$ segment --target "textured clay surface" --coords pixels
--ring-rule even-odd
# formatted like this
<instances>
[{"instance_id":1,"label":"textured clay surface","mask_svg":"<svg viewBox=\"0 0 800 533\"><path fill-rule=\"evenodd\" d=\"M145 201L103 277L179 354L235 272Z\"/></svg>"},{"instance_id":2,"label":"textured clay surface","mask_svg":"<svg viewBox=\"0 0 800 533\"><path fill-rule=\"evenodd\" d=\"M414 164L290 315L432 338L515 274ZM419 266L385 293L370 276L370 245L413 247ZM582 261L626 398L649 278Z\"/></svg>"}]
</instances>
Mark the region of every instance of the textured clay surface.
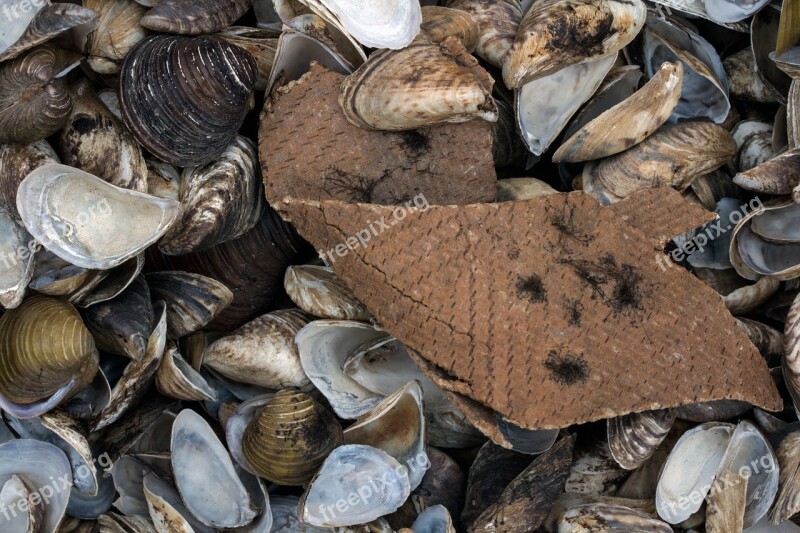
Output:
<instances>
[{"instance_id":1,"label":"textured clay surface","mask_svg":"<svg viewBox=\"0 0 800 533\"><path fill-rule=\"evenodd\" d=\"M673 207L661 221L647 216L643 233L634 221L664 199L656 192L627 207L603 208L582 191L516 202L414 209L393 225L393 207L328 200L322 202L289 198L276 206L317 249L330 250L382 218L392 225L364 245L356 244L332 263L334 270L375 315L381 325L449 377L451 389L503 414L509 420L527 428L557 428L634 412L727 398L747 401L772 411L783 407L765 362L728 313L719 295L683 269L662 270L655 262L660 235L701 225L709 216L692 208Z\"/></svg>"},{"instance_id":2,"label":"textured clay surface","mask_svg":"<svg viewBox=\"0 0 800 533\"><path fill-rule=\"evenodd\" d=\"M259 133L259 153L264 174L267 198L274 205L287 196L312 200L336 200L383 204L401 204L422 193L430 204L463 204L495 201L496 177L492 157L492 125L481 119L459 124L449 124L401 132L370 131L351 125L344 116L338 102L339 90L344 76L313 64L311 71L297 81L275 90L263 110Z\"/></svg>"}]
</instances>

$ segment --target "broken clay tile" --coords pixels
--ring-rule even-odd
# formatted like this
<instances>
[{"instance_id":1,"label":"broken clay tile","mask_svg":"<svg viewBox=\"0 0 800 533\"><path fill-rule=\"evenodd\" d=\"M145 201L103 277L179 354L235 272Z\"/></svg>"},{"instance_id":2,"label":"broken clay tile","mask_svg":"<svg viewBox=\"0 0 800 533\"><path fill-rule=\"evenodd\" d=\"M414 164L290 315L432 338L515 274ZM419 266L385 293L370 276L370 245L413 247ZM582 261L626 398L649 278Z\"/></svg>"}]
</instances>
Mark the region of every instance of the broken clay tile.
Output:
<instances>
[{"instance_id":1,"label":"broken clay tile","mask_svg":"<svg viewBox=\"0 0 800 533\"><path fill-rule=\"evenodd\" d=\"M422 192L429 204L463 204L495 201L496 193L496 178L492 156L492 125L485 121L475 120L460 124L450 124L403 132L370 131L351 125L345 118L338 103L339 87L345 77L316 64L300 80L276 89L265 106L261 119L259 135L259 152L264 174L267 198L274 204L288 196L318 200L337 199L349 202L388 204L404 203Z\"/></svg>"},{"instance_id":2,"label":"broken clay tile","mask_svg":"<svg viewBox=\"0 0 800 533\"><path fill-rule=\"evenodd\" d=\"M393 220L393 207L335 201L312 201L287 198L278 208L292 220L300 233L320 250L331 250L382 217L393 223L382 233L334 258L331 266L389 332L451 377L452 389L496 411L518 426L542 429L555 428L641 411L727 398L746 401L771 411L783 406L766 364L735 322L716 293L686 271L678 269L660 270L654 260L658 247L649 238L583 192L548 196L526 201L409 210L402 221Z\"/></svg>"}]
</instances>

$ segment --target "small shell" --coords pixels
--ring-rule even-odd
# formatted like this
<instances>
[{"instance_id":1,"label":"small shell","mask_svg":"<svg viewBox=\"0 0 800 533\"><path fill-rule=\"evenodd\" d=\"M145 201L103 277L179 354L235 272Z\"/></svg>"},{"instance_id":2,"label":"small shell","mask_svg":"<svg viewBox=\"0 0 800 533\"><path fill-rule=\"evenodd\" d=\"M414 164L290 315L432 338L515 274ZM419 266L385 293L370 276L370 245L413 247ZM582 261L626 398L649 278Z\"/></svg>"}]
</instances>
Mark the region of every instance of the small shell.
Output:
<instances>
[{"instance_id":1,"label":"small shell","mask_svg":"<svg viewBox=\"0 0 800 533\"><path fill-rule=\"evenodd\" d=\"M613 494L624 480L628 473L615 460L610 451L608 443L604 440L599 440L585 446L579 446L575 451L575 455L565 487L565 492L581 494Z\"/></svg>"},{"instance_id":2,"label":"small shell","mask_svg":"<svg viewBox=\"0 0 800 533\"><path fill-rule=\"evenodd\" d=\"M768 276L764 276L757 280L755 284L750 285L737 289L723 297L724 303L732 315L743 315L754 311L763 305L777 292L780 287L780 282L776 279Z\"/></svg>"},{"instance_id":3,"label":"small shell","mask_svg":"<svg viewBox=\"0 0 800 533\"><path fill-rule=\"evenodd\" d=\"M174 343L169 342L156 375L156 386L161 393L170 397L188 401L215 401L217 397L215 391L208 386L203 377L186 362L178 351Z\"/></svg>"},{"instance_id":4,"label":"small shell","mask_svg":"<svg viewBox=\"0 0 800 533\"><path fill-rule=\"evenodd\" d=\"M479 38L475 52L477 56L483 59L495 67L502 68L504 59L514 41L523 13L519 0L449 0L444 4L448 7L462 10L470 14L479 27Z\"/></svg>"},{"instance_id":5,"label":"small shell","mask_svg":"<svg viewBox=\"0 0 800 533\"><path fill-rule=\"evenodd\" d=\"M218 38L242 48L250 53L258 61L258 79L255 86L255 91L262 91L266 90L271 69L275 59L278 45L278 34L271 30L260 29L241 26L231 26L216 34Z\"/></svg>"},{"instance_id":6,"label":"small shell","mask_svg":"<svg viewBox=\"0 0 800 533\"><path fill-rule=\"evenodd\" d=\"M426 6L421 8L423 18L419 38L436 43L440 43L450 36L456 36L468 52L472 53L478 44L479 36L479 29L477 24L469 13L457 9L435 6Z\"/></svg>"},{"instance_id":7,"label":"small shell","mask_svg":"<svg viewBox=\"0 0 800 533\"><path fill-rule=\"evenodd\" d=\"M526 200L553 194L558 194L558 191L545 182L535 178L507 178L498 180L497 185L498 190L497 197L497 202L506 201L511 201Z\"/></svg>"},{"instance_id":8,"label":"small shell","mask_svg":"<svg viewBox=\"0 0 800 533\"><path fill-rule=\"evenodd\" d=\"M85 50L89 57L87 61L92 70L101 74L115 74L119 72L121 63L129 51L140 41L146 37L147 31L140 25L140 21L147 10L133 0L84 0L83 5L96 11L99 15L95 28L87 35Z\"/></svg>"},{"instance_id":9,"label":"small shell","mask_svg":"<svg viewBox=\"0 0 800 533\"><path fill-rule=\"evenodd\" d=\"M743 120L736 124L731 133L737 146L737 153L736 168L740 172L746 172L776 156L772 149L773 125L756 120Z\"/></svg>"},{"instance_id":10,"label":"small shell","mask_svg":"<svg viewBox=\"0 0 800 533\"><path fill-rule=\"evenodd\" d=\"M394 131L411 129L448 122L464 122L478 117L491 122L497 121L498 109L491 95L493 80L466 51L456 37L449 37L440 44L418 41L399 51L384 50L373 54L370 59L343 82L340 90L339 103L348 121L362 128Z\"/></svg>"},{"instance_id":11,"label":"small shell","mask_svg":"<svg viewBox=\"0 0 800 533\"><path fill-rule=\"evenodd\" d=\"M800 474L800 432L795 431L788 434L781 440L776 451L779 469L779 489L775 503L769 515L770 523L779 524L787 520L800 511L800 484L798 484L798 474Z\"/></svg>"},{"instance_id":12,"label":"small shell","mask_svg":"<svg viewBox=\"0 0 800 533\"><path fill-rule=\"evenodd\" d=\"M290 387L308 388L310 384L301 366L299 353L295 341L295 336L309 321L310 317L297 310L283 310L270 313L252 321L231 334L216 341L207 348L203 364L232 379L245 383L275 389Z\"/></svg>"},{"instance_id":13,"label":"small shell","mask_svg":"<svg viewBox=\"0 0 800 533\"><path fill-rule=\"evenodd\" d=\"M15 532L34 533L40 530L42 520L44 516L45 506L39 494L34 492L33 488L29 487L25 480L16 475L12 475L2 486L0 493L0 504L6 509L14 509L13 515L6 519L4 526L9 531ZM23 509L21 513L15 512L18 505Z\"/></svg>"},{"instance_id":14,"label":"small shell","mask_svg":"<svg viewBox=\"0 0 800 533\"><path fill-rule=\"evenodd\" d=\"M242 438L242 452L248 464L259 476L281 485L300 485L308 483L330 452L343 443L342 429L332 413L304 393L295 390L287 389L276 394L263 408L247 427Z\"/></svg>"},{"instance_id":15,"label":"small shell","mask_svg":"<svg viewBox=\"0 0 800 533\"><path fill-rule=\"evenodd\" d=\"M143 492L146 499L149 515L159 533L194 533L194 529L184 515L189 513L179 503L179 496L173 487L168 485L154 474L149 472L143 477Z\"/></svg>"},{"instance_id":16,"label":"small shell","mask_svg":"<svg viewBox=\"0 0 800 533\"><path fill-rule=\"evenodd\" d=\"M743 100L764 103L772 103L776 102L774 94L764 83L756 71L753 54L750 46L726 58L723 63L730 85L730 93L732 97Z\"/></svg>"},{"instance_id":17,"label":"small shell","mask_svg":"<svg viewBox=\"0 0 800 533\"><path fill-rule=\"evenodd\" d=\"M413 533L456 533L456 529L448 509L441 505L434 505L426 508L417 518L412 525L412 529Z\"/></svg>"},{"instance_id":18,"label":"small shell","mask_svg":"<svg viewBox=\"0 0 800 533\"><path fill-rule=\"evenodd\" d=\"M579 533L591 531L616 532L626 532L669 533L673 531L669 525L653 518L642 512L620 505L597 503L574 506L565 511L560 518L557 525L557 533Z\"/></svg>"},{"instance_id":19,"label":"small shell","mask_svg":"<svg viewBox=\"0 0 800 533\"><path fill-rule=\"evenodd\" d=\"M241 236L257 224L264 210L265 203L263 184L259 171L255 145L246 137L238 136L214 162L202 167L186 167L181 178L181 213L176 222L159 243L160 252L169 255L182 255L206 249Z\"/></svg>"},{"instance_id":20,"label":"small shell","mask_svg":"<svg viewBox=\"0 0 800 533\"><path fill-rule=\"evenodd\" d=\"M742 531L744 527L744 517L747 495L747 483L738 474L725 469L717 478L710 491L707 502L705 527L707 533L725 533L733 531Z\"/></svg>"},{"instance_id":21,"label":"small shell","mask_svg":"<svg viewBox=\"0 0 800 533\"><path fill-rule=\"evenodd\" d=\"M593 0L589 2L581 2L577 0L546 0L535 3L522 20L514 42L503 62L503 78L507 88L516 89L531 81L551 74L566 67L614 54L631 42L645 23L647 11L644 3L639 0L625 2L618 0Z\"/></svg>"},{"instance_id":22,"label":"small shell","mask_svg":"<svg viewBox=\"0 0 800 533\"><path fill-rule=\"evenodd\" d=\"M323 267L312 265L289 266L286 271L284 282L284 287L288 295L297 306L309 314L326 319L369 321L371 315L364 305L359 302L351 291L333 272L329 267Z\"/></svg>"},{"instance_id":23,"label":"small shell","mask_svg":"<svg viewBox=\"0 0 800 533\"><path fill-rule=\"evenodd\" d=\"M57 3L53 4L48 4L37 11L24 33L16 41L0 53L0 62L17 57L24 51L49 40L61 33L65 32L77 26L91 22L97 19L98 13L86 7L69 3ZM24 11L29 11L33 6L29 5L12 5L13 12L20 8ZM4 12L8 19L8 12Z\"/></svg>"},{"instance_id":24,"label":"small shell","mask_svg":"<svg viewBox=\"0 0 800 533\"><path fill-rule=\"evenodd\" d=\"M630 470L638 468L651 456L666 437L670 430L675 419L675 414L670 410L639 412L608 420L608 438L610 451L615 460L624 468Z\"/></svg>"},{"instance_id":25,"label":"small shell","mask_svg":"<svg viewBox=\"0 0 800 533\"><path fill-rule=\"evenodd\" d=\"M783 340L782 371L785 384L789 392L795 407L800 406L800 294L793 301L786 319Z\"/></svg>"},{"instance_id":26,"label":"small shell","mask_svg":"<svg viewBox=\"0 0 800 533\"><path fill-rule=\"evenodd\" d=\"M792 193L793 189L800 184L800 148L796 148L775 157L751 169L741 172L734 177L734 183L745 189L755 192L776 195L783 195Z\"/></svg>"},{"instance_id":27,"label":"small shell","mask_svg":"<svg viewBox=\"0 0 800 533\"><path fill-rule=\"evenodd\" d=\"M253 4L253 0L163 0L147 12L140 22L142 26L156 32L193 35L216 32L229 26L244 15Z\"/></svg>"}]
</instances>

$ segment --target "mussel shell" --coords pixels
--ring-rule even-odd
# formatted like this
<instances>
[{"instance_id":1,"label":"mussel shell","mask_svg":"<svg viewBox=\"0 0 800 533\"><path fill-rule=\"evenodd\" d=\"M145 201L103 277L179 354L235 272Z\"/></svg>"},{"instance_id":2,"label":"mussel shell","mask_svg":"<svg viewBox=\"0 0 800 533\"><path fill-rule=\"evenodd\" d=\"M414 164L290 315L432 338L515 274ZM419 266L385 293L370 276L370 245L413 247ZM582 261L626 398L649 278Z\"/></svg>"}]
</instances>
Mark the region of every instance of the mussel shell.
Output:
<instances>
[{"instance_id":1,"label":"mussel shell","mask_svg":"<svg viewBox=\"0 0 800 533\"><path fill-rule=\"evenodd\" d=\"M443 4L449 7L465 11L471 15L479 27L479 38L475 52L477 56L483 59L493 66L501 68L506 54L513 44L523 13L519 0L449 0Z\"/></svg>"},{"instance_id":2,"label":"mussel shell","mask_svg":"<svg viewBox=\"0 0 800 533\"><path fill-rule=\"evenodd\" d=\"M229 26L242 16L253 5L253 0L163 0L147 12L140 22L143 27L159 32L166 33L193 35L216 32Z\"/></svg>"},{"instance_id":3,"label":"mussel shell","mask_svg":"<svg viewBox=\"0 0 800 533\"><path fill-rule=\"evenodd\" d=\"M276 394L246 428L242 440L242 452L250 467L261 477L282 485L301 485L309 482L330 452L343 443L342 429L333 414L305 393L290 389L286 389Z\"/></svg>"},{"instance_id":4,"label":"mussel shell","mask_svg":"<svg viewBox=\"0 0 800 533\"><path fill-rule=\"evenodd\" d=\"M17 41L0 53L0 62L17 57L24 51L35 46L45 42L59 34L77 26L91 22L98 18L98 13L86 7L65 2L52 4L48 3L38 10L25 31ZM13 6L14 14L18 8L26 12L25 5L21 4ZM28 3L27 7L29 11L32 6ZM8 12L4 11L4 15L8 16Z\"/></svg>"},{"instance_id":5,"label":"mussel shell","mask_svg":"<svg viewBox=\"0 0 800 533\"><path fill-rule=\"evenodd\" d=\"M608 437L610 451L615 460L624 468L632 470L642 465L655 451L668 434L675 419L675 414L670 410L659 410L626 415L608 420Z\"/></svg>"},{"instance_id":6,"label":"mussel shell","mask_svg":"<svg viewBox=\"0 0 800 533\"><path fill-rule=\"evenodd\" d=\"M421 26L420 37L436 43L441 42L449 36L456 36L470 54L474 51L480 37L478 25L469 13L462 10L436 6L423 6L422 11L423 20Z\"/></svg>"},{"instance_id":7,"label":"mussel shell","mask_svg":"<svg viewBox=\"0 0 800 533\"><path fill-rule=\"evenodd\" d=\"M258 73L257 61L247 52L236 46L212 37L189 37L158 35L143 39L127 56L122 67L119 92L120 106L127 125L142 145L154 155L164 161L181 167L207 164L220 155L233 140L247 113L253 107L253 93Z\"/></svg>"},{"instance_id":8,"label":"mussel shell","mask_svg":"<svg viewBox=\"0 0 800 533\"><path fill-rule=\"evenodd\" d=\"M123 59L132 48L147 35L147 31L139 23L147 10L142 6L133 0L83 0L83 5L98 12L99 17L93 30L88 33L84 49L89 55L87 62L93 71L103 74L114 74L118 73Z\"/></svg>"},{"instance_id":9,"label":"mussel shell","mask_svg":"<svg viewBox=\"0 0 800 533\"><path fill-rule=\"evenodd\" d=\"M371 317L371 313L358 301L353 293L333 272L331 268L312 265L289 266L284 277L284 286L289 297L300 308L310 314L325 319L353 320L368 321Z\"/></svg>"},{"instance_id":10,"label":"mussel shell","mask_svg":"<svg viewBox=\"0 0 800 533\"><path fill-rule=\"evenodd\" d=\"M146 274L146 280L154 299L162 300L167 304L168 314L167 320L168 328L168 338L173 339L184 337L202 329L208 324L233 301L233 293L223 284L209 277L185 272L162 272Z\"/></svg>"},{"instance_id":11,"label":"mussel shell","mask_svg":"<svg viewBox=\"0 0 800 533\"><path fill-rule=\"evenodd\" d=\"M34 296L24 302L19 308L8 311L0 318L0 351L4 355L0 360L0 394L14 402L29 404L53 395L74 379L84 384L91 381L98 368L98 355L94 340L75 309L66 302L43 296Z\"/></svg>"}]
</instances>

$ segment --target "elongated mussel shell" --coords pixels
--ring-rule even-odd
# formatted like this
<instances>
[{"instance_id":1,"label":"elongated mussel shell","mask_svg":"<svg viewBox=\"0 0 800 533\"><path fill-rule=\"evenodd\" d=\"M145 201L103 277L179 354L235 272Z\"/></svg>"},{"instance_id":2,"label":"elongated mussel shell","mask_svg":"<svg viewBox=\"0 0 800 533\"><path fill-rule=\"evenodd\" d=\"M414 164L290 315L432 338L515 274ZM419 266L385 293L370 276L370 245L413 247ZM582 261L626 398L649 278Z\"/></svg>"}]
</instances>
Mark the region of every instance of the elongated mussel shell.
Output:
<instances>
[{"instance_id":1,"label":"elongated mussel shell","mask_svg":"<svg viewBox=\"0 0 800 533\"><path fill-rule=\"evenodd\" d=\"M404 130L448 122L464 122L478 117L494 122L498 112L491 94L493 83L491 78L466 51L456 37L450 37L440 44L417 42L400 51L381 51L372 55L369 60L344 81L340 91L339 102L349 122L359 127L382 130Z\"/></svg>"},{"instance_id":2,"label":"elongated mussel shell","mask_svg":"<svg viewBox=\"0 0 800 533\"><path fill-rule=\"evenodd\" d=\"M666 437L670 430L675 419L675 414L670 410L659 410L626 415L608 420L608 434L609 448L614 459L624 468L631 470L638 468L654 453L656 449Z\"/></svg>"},{"instance_id":3,"label":"elongated mussel shell","mask_svg":"<svg viewBox=\"0 0 800 533\"><path fill-rule=\"evenodd\" d=\"M14 402L27 404L52 396L75 378L84 385L91 381L98 368L98 354L92 337L76 310L66 302L42 296L34 296L24 302L19 308L8 311L0 318L0 394Z\"/></svg>"},{"instance_id":4,"label":"elongated mussel shell","mask_svg":"<svg viewBox=\"0 0 800 533\"><path fill-rule=\"evenodd\" d=\"M163 0L145 14L141 21L143 27L159 32L168 33L193 35L216 32L231 25L244 14L253 5L253 0Z\"/></svg>"},{"instance_id":5,"label":"elongated mussel shell","mask_svg":"<svg viewBox=\"0 0 800 533\"><path fill-rule=\"evenodd\" d=\"M23 143L40 140L56 132L65 124L74 104L63 80L54 78L64 66L64 54L49 46L44 46L29 52L18 58L0 65L0 143L16 142Z\"/></svg>"},{"instance_id":6,"label":"elongated mussel shell","mask_svg":"<svg viewBox=\"0 0 800 533\"><path fill-rule=\"evenodd\" d=\"M255 146L246 137L238 136L215 161L205 166L185 168L181 182L181 214L175 224L159 243L159 250L168 255L181 255L206 249L221 243L237 238L251 229L257 224L264 210L265 203L262 179L258 171L258 163Z\"/></svg>"},{"instance_id":7,"label":"elongated mussel shell","mask_svg":"<svg viewBox=\"0 0 800 533\"><path fill-rule=\"evenodd\" d=\"M797 148L786 152L764 162L759 165L739 173L733 179L734 183L745 189L760 193L776 195L783 195L792 193L793 189L800 183L800 149Z\"/></svg>"},{"instance_id":8,"label":"elongated mussel shell","mask_svg":"<svg viewBox=\"0 0 800 533\"><path fill-rule=\"evenodd\" d=\"M306 394L292 389L286 389L276 394L246 428L242 440L242 452L250 467L261 477L282 485L300 485L308 482L331 451L343 443L342 429L333 414Z\"/></svg>"},{"instance_id":9,"label":"elongated mussel shell","mask_svg":"<svg viewBox=\"0 0 800 533\"><path fill-rule=\"evenodd\" d=\"M286 271L284 284L287 294L298 307L312 315L325 319L355 320L368 321L371 315L364 305L360 303L350 289L334 274L330 268L312 265L289 266Z\"/></svg>"},{"instance_id":10,"label":"elongated mussel shell","mask_svg":"<svg viewBox=\"0 0 800 533\"><path fill-rule=\"evenodd\" d=\"M253 91L258 73L257 63L251 55L241 48L211 37L189 37L157 35L143 40L126 56L120 76L120 105L126 124L144 147L159 159L177 166L203 165L212 161L224 151L234 139L245 115L253 105Z\"/></svg>"},{"instance_id":11,"label":"elongated mussel shell","mask_svg":"<svg viewBox=\"0 0 800 533\"><path fill-rule=\"evenodd\" d=\"M149 289L144 277L140 275L116 298L90 307L85 313L86 322L100 349L106 352L129 357L135 360L141 359L145 356L149 338L156 322Z\"/></svg>"},{"instance_id":12,"label":"elongated mussel shell","mask_svg":"<svg viewBox=\"0 0 800 533\"><path fill-rule=\"evenodd\" d=\"M519 24L522 18L522 11L519 0L450 0L443 4L449 7L465 11L470 14L477 24L479 29L479 38L475 52L477 56L483 59L495 67L501 68L505 57L514 42Z\"/></svg>"},{"instance_id":13,"label":"elongated mussel shell","mask_svg":"<svg viewBox=\"0 0 800 533\"><path fill-rule=\"evenodd\" d=\"M25 31L18 40L6 49L0 52L0 62L16 57L26 50L43 43L59 34L77 26L93 21L98 18L98 13L86 7L64 2L44 5L33 18ZM14 13L18 8L27 11L23 4L13 5ZM32 6L27 4L28 12ZM41 5L40 1L33 4ZM9 12L4 11L7 17Z\"/></svg>"},{"instance_id":14,"label":"elongated mussel shell","mask_svg":"<svg viewBox=\"0 0 800 533\"><path fill-rule=\"evenodd\" d=\"M598 59L618 51L631 42L645 23L647 11L642 0L592 0L587 2L576 0L545 0L535 3L522 20L515 41L505 58L503 66L503 78L507 88L518 88L530 81L545 76L570 65Z\"/></svg>"}]
</instances>

